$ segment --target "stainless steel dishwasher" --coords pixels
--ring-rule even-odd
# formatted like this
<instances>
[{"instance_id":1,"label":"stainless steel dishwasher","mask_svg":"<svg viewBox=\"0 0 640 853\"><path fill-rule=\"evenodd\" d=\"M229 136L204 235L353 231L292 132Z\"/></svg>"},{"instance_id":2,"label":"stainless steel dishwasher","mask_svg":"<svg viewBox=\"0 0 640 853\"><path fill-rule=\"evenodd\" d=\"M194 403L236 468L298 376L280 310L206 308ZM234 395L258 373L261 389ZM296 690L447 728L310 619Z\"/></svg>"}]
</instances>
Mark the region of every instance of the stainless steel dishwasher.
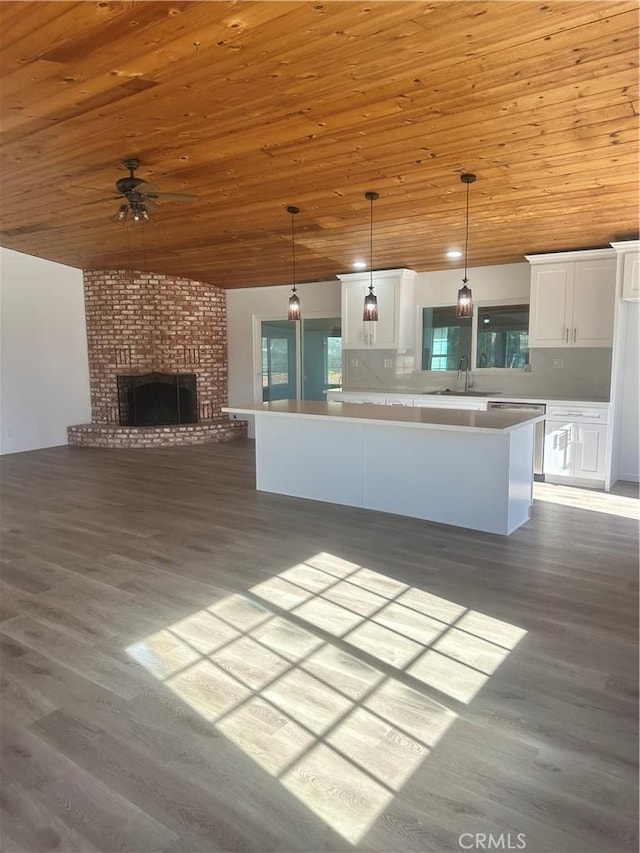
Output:
<instances>
[{"instance_id":1,"label":"stainless steel dishwasher","mask_svg":"<svg viewBox=\"0 0 640 853\"><path fill-rule=\"evenodd\" d=\"M534 441L534 480L539 481L544 481L544 475L543 471L544 463L544 441L545 433L544 420L535 424ZM546 413L546 404L541 404L501 401L499 402L489 402L488 409L493 410L512 411L520 413L529 413L538 415Z\"/></svg>"}]
</instances>

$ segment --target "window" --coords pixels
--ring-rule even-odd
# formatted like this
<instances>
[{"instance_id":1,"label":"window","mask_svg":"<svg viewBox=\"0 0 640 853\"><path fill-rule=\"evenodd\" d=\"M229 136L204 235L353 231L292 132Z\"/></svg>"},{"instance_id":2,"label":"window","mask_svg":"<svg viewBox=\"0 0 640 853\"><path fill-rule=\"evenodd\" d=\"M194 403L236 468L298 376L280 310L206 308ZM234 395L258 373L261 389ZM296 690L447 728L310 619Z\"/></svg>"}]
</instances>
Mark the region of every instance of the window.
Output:
<instances>
[{"instance_id":1,"label":"window","mask_svg":"<svg viewBox=\"0 0 640 853\"><path fill-rule=\"evenodd\" d=\"M529 305L508 305L501 306L478 308L478 324L475 368L523 368L529 363L528 335L529 319Z\"/></svg>"},{"instance_id":2,"label":"window","mask_svg":"<svg viewBox=\"0 0 640 853\"><path fill-rule=\"evenodd\" d=\"M436 371L457 370L461 359L464 354L469 354L471 350L472 328L472 318L457 318L455 305L444 307L423 309L423 348L422 369Z\"/></svg>"},{"instance_id":3,"label":"window","mask_svg":"<svg viewBox=\"0 0 640 853\"><path fill-rule=\"evenodd\" d=\"M422 369L432 371L457 371L464 355L471 358L471 369L476 370L485 368L512 369L523 369L529 362L528 334L529 320L529 304L503 304L499 305L481 305L476 307L472 318L457 318L455 306L423 308L423 330Z\"/></svg>"},{"instance_id":4,"label":"window","mask_svg":"<svg viewBox=\"0 0 640 853\"><path fill-rule=\"evenodd\" d=\"M327 336L326 354L325 380L328 387L337 387L342 385L342 340L341 336Z\"/></svg>"}]
</instances>

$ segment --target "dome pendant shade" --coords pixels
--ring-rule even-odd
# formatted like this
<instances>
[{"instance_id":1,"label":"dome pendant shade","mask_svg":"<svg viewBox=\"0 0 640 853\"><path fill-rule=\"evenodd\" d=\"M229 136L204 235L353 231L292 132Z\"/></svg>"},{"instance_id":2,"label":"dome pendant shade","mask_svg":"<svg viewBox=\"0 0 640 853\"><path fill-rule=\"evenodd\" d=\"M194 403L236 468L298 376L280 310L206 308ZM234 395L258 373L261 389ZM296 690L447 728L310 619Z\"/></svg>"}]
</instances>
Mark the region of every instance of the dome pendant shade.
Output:
<instances>
[{"instance_id":1,"label":"dome pendant shade","mask_svg":"<svg viewBox=\"0 0 640 853\"><path fill-rule=\"evenodd\" d=\"M370 201L370 276L369 293L365 295L363 315L363 321L379 321L377 297L374 292L373 279L373 202L379 198L379 194L372 191L365 192L365 198Z\"/></svg>"},{"instance_id":2,"label":"dome pendant shade","mask_svg":"<svg viewBox=\"0 0 640 853\"><path fill-rule=\"evenodd\" d=\"M301 320L301 309L300 300L297 294L296 281L296 266L295 241L294 218L301 211L297 206L288 206L287 211L291 216L292 263L292 292L289 298L288 305L288 311L287 316L289 321L297 321Z\"/></svg>"},{"instance_id":3,"label":"dome pendant shade","mask_svg":"<svg viewBox=\"0 0 640 853\"><path fill-rule=\"evenodd\" d=\"M466 220L465 243L465 253L464 251L465 263L463 285L458 292L456 311L456 317L461 318L467 318L473 316L473 303L472 292L468 285L467 270L468 256L469 216L469 198L470 184L476 181L476 175L469 173L461 174L461 181L466 184Z\"/></svg>"}]
</instances>

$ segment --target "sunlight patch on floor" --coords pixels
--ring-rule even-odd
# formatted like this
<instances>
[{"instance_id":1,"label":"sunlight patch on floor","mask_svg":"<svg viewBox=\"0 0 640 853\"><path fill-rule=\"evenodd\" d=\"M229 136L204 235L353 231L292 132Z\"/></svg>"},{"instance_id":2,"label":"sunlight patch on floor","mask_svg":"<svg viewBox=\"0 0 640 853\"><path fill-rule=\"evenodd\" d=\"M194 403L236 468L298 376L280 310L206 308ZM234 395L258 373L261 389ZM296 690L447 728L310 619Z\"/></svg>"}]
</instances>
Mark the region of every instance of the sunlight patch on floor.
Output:
<instances>
[{"instance_id":1,"label":"sunlight patch on floor","mask_svg":"<svg viewBox=\"0 0 640 853\"><path fill-rule=\"evenodd\" d=\"M534 482L533 494L534 500L564 505L585 510L609 514L632 519L640 519L640 501L636 498L620 496L602 491L546 483Z\"/></svg>"},{"instance_id":2,"label":"sunlight patch on floor","mask_svg":"<svg viewBox=\"0 0 640 853\"><path fill-rule=\"evenodd\" d=\"M357 844L437 744L458 716L447 700L469 703L526 633L522 629L323 552L249 589L246 595L231 595L127 648L127 653L212 724L352 845ZM411 676L413 687L401 682L393 673Z\"/></svg>"}]
</instances>

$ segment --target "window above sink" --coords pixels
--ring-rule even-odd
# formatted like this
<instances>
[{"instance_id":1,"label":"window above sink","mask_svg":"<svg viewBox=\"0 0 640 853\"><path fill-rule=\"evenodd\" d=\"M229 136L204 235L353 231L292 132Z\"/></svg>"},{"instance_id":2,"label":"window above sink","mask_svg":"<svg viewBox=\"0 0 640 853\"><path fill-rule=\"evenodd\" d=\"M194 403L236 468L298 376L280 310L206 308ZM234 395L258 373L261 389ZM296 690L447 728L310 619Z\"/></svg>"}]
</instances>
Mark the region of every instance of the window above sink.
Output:
<instances>
[{"instance_id":1,"label":"window above sink","mask_svg":"<svg viewBox=\"0 0 640 853\"><path fill-rule=\"evenodd\" d=\"M445 371L457 371L464 356L470 357L470 371L527 369L529 362L528 332L529 324L529 305L520 301L502 300L499 304L476 303L472 318L456 318L456 305L440 306L427 306L422 309L422 370L438 372Z\"/></svg>"}]
</instances>

